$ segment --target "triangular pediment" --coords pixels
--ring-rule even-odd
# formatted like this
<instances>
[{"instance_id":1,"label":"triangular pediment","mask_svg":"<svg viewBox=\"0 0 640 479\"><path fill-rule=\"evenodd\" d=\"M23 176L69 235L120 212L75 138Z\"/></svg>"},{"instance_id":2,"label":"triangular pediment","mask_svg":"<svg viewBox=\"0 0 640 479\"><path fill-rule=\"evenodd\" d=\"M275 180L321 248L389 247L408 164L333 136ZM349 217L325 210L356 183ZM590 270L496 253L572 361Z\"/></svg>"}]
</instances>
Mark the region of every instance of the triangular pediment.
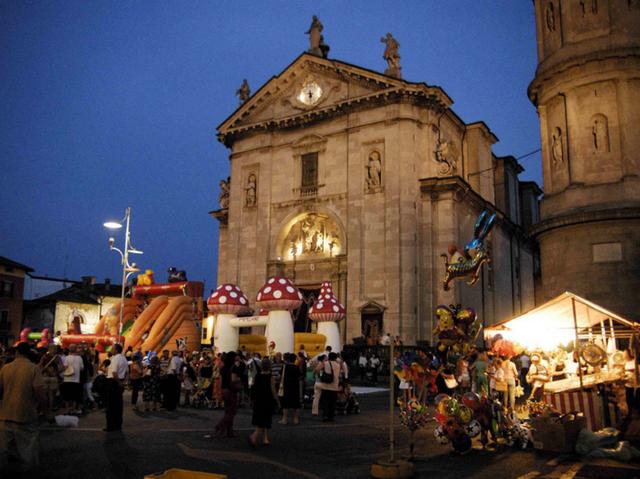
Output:
<instances>
[{"instance_id":1,"label":"triangular pediment","mask_svg":"<svg viewBox=\"0 0 640 479\"><path fill-rule=\"evenodd\" d=\"M404 92L414 95L423 95L441 107L448 107L452 102L439 87L430 87L423 83L412 83L339 61L320 58L309 54L302 54L280 74L272 78L265 84L218 127L219 137L224 142L236 134L253 130L259 130L274 126L287 128L292 126L302 119L306 122L325 117L356 104L365 104L379 98Z\"/></svg>"}]
</instances>

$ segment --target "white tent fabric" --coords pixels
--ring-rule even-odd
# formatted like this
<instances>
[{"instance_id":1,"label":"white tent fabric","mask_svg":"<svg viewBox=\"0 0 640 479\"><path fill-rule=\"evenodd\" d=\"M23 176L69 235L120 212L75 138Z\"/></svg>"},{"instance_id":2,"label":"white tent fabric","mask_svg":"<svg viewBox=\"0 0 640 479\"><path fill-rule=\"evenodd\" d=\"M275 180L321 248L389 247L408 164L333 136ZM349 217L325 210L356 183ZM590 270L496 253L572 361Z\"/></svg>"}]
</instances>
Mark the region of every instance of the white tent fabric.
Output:
<instances>
[{"instance_id":1,"label":"white tent fabric","mask_svg":"<svg viewBox=\"0 0 640 479\"><path fill-rule=\"evenodd\" d=\"M517 342L528 347L539 347L545 349L573 341L576 336L576 326L580 335L591 328L606 329L630 331L638 327L637 324L571 292L566 292L553 299L519 316L495 325L485 328L484 334L488 339L499 333L506 339Z\"/></svg>"}]
</instances>

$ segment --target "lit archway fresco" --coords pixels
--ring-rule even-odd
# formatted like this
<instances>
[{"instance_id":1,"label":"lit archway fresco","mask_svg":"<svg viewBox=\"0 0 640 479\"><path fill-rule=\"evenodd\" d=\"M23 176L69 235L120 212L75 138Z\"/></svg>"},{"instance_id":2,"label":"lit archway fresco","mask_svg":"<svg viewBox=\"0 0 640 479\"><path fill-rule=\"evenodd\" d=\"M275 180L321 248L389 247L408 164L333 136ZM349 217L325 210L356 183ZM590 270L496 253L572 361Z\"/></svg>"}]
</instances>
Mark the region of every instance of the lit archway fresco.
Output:
<instances>
[{"instance_id":1,"label":"lit archway fresco","mask_svg":"<svg viewBox=\"0 0 640 479\"><path fill-rule=\"evenodd\" d=\"M312 258L327 258L342 254L343 243L340 226L329 216L321 213L306 213L296 218L290 225L281 244L281 254L284 259L289 260Z\"/></svg>"}]
</instances>

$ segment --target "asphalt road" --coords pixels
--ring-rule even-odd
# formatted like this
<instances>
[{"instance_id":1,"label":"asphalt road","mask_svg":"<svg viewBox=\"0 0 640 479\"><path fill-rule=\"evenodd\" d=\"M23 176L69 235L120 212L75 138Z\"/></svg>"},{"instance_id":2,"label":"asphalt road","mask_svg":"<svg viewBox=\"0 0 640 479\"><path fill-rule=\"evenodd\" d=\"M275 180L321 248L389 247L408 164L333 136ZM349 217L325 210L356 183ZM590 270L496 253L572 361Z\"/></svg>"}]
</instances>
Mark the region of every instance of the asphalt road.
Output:
<instances>
[{"instance_id":1,"label":"asphalt road","mask_svg":"<svg viewBox=\"0 0 640 479\"><path fill-rule=\"evenodd\" d=\"M124 429L122 433L104 433L104 413L93 412L81 418L79 427L68 429L45 427L41 433L41 468L23 477L52 479L87 478L140 478L172 468L226 474L230 479L287 478L327 479L334 478L368 478L372 462L388 456L389 417L387 396L383 393L360 396L362 411L359 415L337 416L335 423L323 423L305 410L301 424L284 426L274 422L270 447L249 448L246 439L251 430L249 408L240 409L236 419L237 437L220 439L208 437L223 412L180 408L174 412L138 413L131 411L126 393ZM476 443L472 451L462 456L453 455L450 446L438 446L433 437L433 422L416 434L416 477L440 479L479 478L495 479L504 478L532 479L545 477L629 479L640 476L640 470L608 461L586 463L574 456L557 457L532 450L517 450L500 445L495 452L482 452ZM408 433L396 422L397 456L408 455Z\"/></svg>"}]
</instances>

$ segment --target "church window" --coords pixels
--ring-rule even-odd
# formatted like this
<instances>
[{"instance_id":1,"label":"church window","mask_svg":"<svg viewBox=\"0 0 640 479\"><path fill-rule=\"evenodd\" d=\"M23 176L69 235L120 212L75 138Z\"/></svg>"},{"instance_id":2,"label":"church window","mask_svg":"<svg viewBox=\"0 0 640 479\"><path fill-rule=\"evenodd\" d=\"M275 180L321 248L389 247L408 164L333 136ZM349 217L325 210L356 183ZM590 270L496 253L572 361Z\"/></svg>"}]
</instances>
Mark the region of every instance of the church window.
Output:
<instances>
[{"instance_id":1,"label":"church window","mask_svg":"<svg viewBox=\"0 0 640 479\"><path fill-rule=\"evenodd\" d=\"M317 186L318 182L318 154L319 153L315 152L302 155L302 182L301 184L302 188L309 187L313 187Z\"/></svg>"}]
</instances>

